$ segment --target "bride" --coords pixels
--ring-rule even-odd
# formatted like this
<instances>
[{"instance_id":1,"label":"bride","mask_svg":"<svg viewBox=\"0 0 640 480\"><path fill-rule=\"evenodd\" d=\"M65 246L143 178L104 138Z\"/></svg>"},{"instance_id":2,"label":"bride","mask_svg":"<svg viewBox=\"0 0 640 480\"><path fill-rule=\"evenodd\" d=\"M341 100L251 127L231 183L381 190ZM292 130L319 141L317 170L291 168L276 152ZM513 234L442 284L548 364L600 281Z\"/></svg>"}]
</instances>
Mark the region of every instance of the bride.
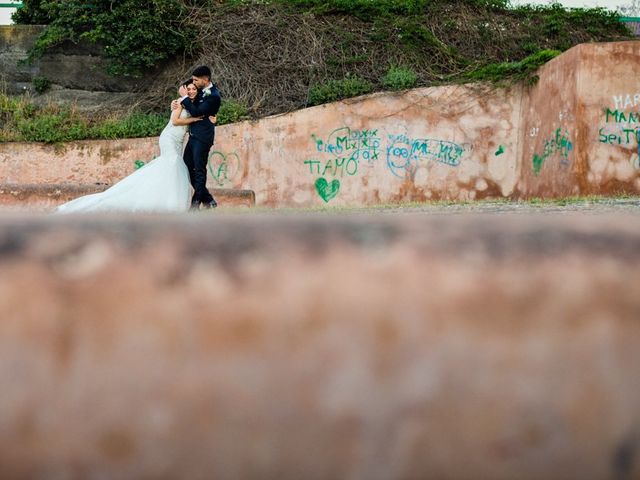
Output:
<instances>
[{"instance_id":1,"label":"bride","mask_svg":"<svg viewBox=\"0 0 640 480\"><path fill-rule=\"evenodd\" d=\"M150 162L103 192L80 197L57 207L55 213L69 213L99 211L154 212L180 212L188 210L191 198L191 188L188 170L182 159L184 137L189 124L202 120L202 118L190 117L187 111L181 107L172 111L170 120L159 137L160 156ZM181 84L187 88L187 95L192 99L196 97L198 92L191 79Z\"/></svg>"}]
</instances>

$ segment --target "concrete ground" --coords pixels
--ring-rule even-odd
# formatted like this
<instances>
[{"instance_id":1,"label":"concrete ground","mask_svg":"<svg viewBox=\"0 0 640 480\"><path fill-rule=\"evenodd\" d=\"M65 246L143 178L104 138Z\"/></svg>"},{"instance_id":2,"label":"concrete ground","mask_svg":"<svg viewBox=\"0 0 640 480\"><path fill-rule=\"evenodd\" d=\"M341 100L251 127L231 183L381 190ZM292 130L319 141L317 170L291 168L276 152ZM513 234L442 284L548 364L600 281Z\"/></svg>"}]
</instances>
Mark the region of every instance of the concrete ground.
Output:
<instances>
[{"instance_id":1,"label":"concrete ground","mask_svg":"<svg viewBox=\"0 0 640 480\"><path fill-rule=\"evenodd\" d=\"M396 214L401 213L450 214L471 213L548 213L581 212L589 213L628 212L632 213L640 209L640 197L588 197L551 200L543 200L539 199L516 201L503 200L497 201L488 200L463 202L444 202L416 203L399 205L390 204L368 207L336 207L328 206L309 209L295 209L289 208L275 209L264 207L251 207L247 205L236 205L237 202L227 200L215 213L228 214L243 213L271 214L269 215L318 213L341 214L368 213ZM44 205L40 202L32 204L27 201L22 203L14 202L0 205L0 215L4 213L19 214L48 214L56 203ZM246 191L237 191L241 193Z\"/></svg>"},{"instance_id":2,"label":"concrete ground","mask_svg":"<svg viewBox=\"0 0 640 480\"><path fill-rule=\"evenodd\" d=\"M596 214L618 212L640 213L640 197L627 197L623 198L592 198L557 200L542 200L511 202L507 201L496 202L488 201L461 203L451 203L418 205L396 210L407 212L416 212L440 214L462 213L558 213L579 212Z\"/></svg>"},{"instance_id":3,"label":"concrete ground","mask_svg":"<svg viewBox=\"0 0 640 480\"><path fill-rule=\"evenodd\" d=\"M273 210L261 209L253 210L260 212L277 213L333 213L337 214L358 213L382 213L387 214L410 213L441 214L508 213L521 213L525 214L542 213L558 213L579 212L595 214L617 212L640 213L640 197L585 197L554 200L543 200L539 199L516 201L493 201L489 200L464 202L443 202L421 203L398 205L393 204L359 208L355 207L322 208L305 210L301 211L292 209Z\"/></svg>"}]
</instances>

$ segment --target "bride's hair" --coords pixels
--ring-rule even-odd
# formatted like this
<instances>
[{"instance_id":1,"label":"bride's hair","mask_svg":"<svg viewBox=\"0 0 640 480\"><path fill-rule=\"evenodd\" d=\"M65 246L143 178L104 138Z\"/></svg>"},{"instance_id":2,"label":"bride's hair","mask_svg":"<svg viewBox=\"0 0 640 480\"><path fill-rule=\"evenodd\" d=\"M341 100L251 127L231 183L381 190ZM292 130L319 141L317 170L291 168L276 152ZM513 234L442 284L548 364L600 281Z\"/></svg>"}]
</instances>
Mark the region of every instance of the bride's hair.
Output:
<instances>
[{"instance_id":1,"label":"bride's hair","mask_svg":"<svg viewBox=\"0 0 640 480\"><path fill-rule=\"evenodd\" d=\"M185 87L191 84L193 84L193 80L194 79L190 78L186 80L180 84Z\"/></svg>"}]
</instances>

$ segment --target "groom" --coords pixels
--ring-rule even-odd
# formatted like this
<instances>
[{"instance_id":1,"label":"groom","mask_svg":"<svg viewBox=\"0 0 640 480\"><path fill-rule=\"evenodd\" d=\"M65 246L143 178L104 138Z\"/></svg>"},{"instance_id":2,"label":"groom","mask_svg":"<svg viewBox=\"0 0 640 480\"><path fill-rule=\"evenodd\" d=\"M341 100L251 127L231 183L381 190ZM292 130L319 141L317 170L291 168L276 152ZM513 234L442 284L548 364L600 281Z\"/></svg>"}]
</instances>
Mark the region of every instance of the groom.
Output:
<instances>
[{"instance_id":1,"label":"groom","mask_svg":"<svg viewBox=\"0 0 640 480\"><path fill-rule=\"evenodd\" d=\"M215 130L215 124L210 121L209 117L216 115L220 107L221 99L218 89L211 81L211 69L206 66L198 66L192 73L193 84L198 88L198 95L193 101L186 96L186 87L180 87L179 94L183 97L175 102L180 104L189 112L192 117L203 117L201 121L190 124L189 139L183 155L183 159L189 171L191 183L195 191L191 203L191 210L198 210L201 204L204 208L211 209L217 207L217 203L206 187L208 154L214 142ZM174 104L176 109L178 104Z\"/></svg>"}]
</instances>

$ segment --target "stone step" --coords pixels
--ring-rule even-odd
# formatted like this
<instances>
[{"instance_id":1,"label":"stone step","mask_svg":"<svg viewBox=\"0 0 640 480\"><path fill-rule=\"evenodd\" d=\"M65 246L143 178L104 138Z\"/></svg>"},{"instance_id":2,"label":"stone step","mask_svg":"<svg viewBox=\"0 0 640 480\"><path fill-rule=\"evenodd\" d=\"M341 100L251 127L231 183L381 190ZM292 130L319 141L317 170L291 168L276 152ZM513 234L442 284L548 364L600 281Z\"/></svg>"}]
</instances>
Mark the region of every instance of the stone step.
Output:
<instances>
[{"instance_id":1,"label":"stone step","mask_svg":"<svg viewBox=\"0 0 640 480\"><path fill-rule=\"evenodd\" d=\"M48 209L81 196L101 192L107 189L109 184L0 184L0 208L16 208L33 210ZM237 189L213 188L211 192L221 207L255 207L255 192L251 190Z\"/></svg>"}]
</instances>

